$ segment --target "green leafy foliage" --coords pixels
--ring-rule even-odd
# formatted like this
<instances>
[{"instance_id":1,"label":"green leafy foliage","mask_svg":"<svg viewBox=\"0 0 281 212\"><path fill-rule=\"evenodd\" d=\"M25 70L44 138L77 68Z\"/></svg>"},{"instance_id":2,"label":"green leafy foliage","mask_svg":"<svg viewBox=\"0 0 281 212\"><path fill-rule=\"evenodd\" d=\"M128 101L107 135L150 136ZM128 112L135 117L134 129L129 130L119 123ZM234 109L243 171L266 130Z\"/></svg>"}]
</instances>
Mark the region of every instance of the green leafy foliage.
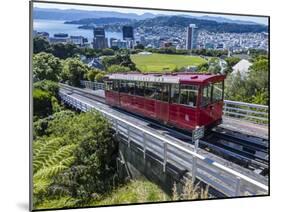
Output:
<instances>
[{"instance_id":1,"label":"green leafy foliage","mask_svg":"<svg viewBox=\"0 0 281 212\"><path fill-rule=\"evenodd\" d=\"M54 139L39 140L33 142L33 192L36 197L36 201L34 202L40 201L46 192L48 188L52 182L52 178L63 170L70 166L74 162L73 150L77 147L73 144L63 145L64 141L60 138L56 138Z\"/></svg>"},{"instance_id":2,"label":"green leafy foliage","mask_svg":"<svg viewBox=\"0 0 281 212\"><path fill-rule=\"evenodd\" d=\"M106 49L102 49L102 55L107 55L105 56L114 55L114 50L110 48L104 48Z\"/></svg>"},{"instance_id":3,"label":"green leafy foliage","mask_svg":"<svg viewBox=\"0 0 281 212\"><path fill-rule=\"evenodd\" d=\"M199 64L197 67L197 71L203 73L207 73L209 69L209 65L206 61L205 63Z\"/></svg>"},{"instance_id":4,"label":"green leafy foliage","mask_svg":"<svg viewBox=\"0 0 281 212\"><path fill-rule=\"evenodd\" d=\"M106 74L102 72L98 73L95 77L95 81L99 82L103 82L103 80Z\"/></svg>"},{"instance_id":5,"label":"green leafy foliage","mask_svg":"<svg viewBox=\"0 0 281 212\"><path fill-rule=\"evenodd\" d=\"M135 63L133 63L128 52L127 52L123 54L116 54L115 56L111 56L105 57L103 58L102 63L106 69L113 65L118 65L122 66L127 67L131 70L136 70L136 68Z\"/></svg>"},{"instance_id":6,"label":"green leafy foliage","mask_svg":"<svg viewBox=\"0 0 281 212\"><path fill-rule=\"evenodd\" d=\"M100 70L96 69L94 69L90 70L87 74L87 79L90 81L95 81L95 79L96 75L100 73Z\"/></svg>"},{"instance_id":7,"label":"green leafy foliage","mask_svg":"<svg viewBox=\"0 0 281 212\"><path fill-rule=\"evenodd\" d=\"M40 89L44 91L48 92L52 95L56 97L58 96L59 87L58 83L53 81L47 80L43 80L41 81L36 82L33 84L33 88L36 89Z\"/></svg>"},{"instance_id":8,"label":"green leafy foliage","mask_svg":"<svg viewBox=\"0 0 281 212\"><path fill-rule=\"evenodd\" d=\"M62 76L63 80L68 80L71 85L75 86L79 86L80 84L80 80L82 80L84 79L84 75L88 72L90 68L79 60L80 59L74 58L69 58L65 60L63 64L63 72Z\"/></svg>"},{"instance_id":9,"label":"green leafy foliage","mask_svg":"<svg viewBox=\"0 0 281 212\"><path fill-rule=\"evenodd\" d=\"M40 36L36 36L35 38L34 36L33 43L33 48L34 54L36 54L42 52L51 52L51 46L49 42L46 38Z\"/></svg>"},{"instance_id":10,"label":"green leafy foliage","mask_svg":"<svg viewBox=\"0 0 281 212\"><path fill-rule=\"evenodd\" d=\"M138 180L133 180L123 185L118 187L111 192L102 196L101 196L95 200L90 202L88 205L92 206L103 205L121 204L136 203L152 202L163 201L168 201L172 199L162 190L155 184L145 179L140 179Z\"/></svg>"},{"instance_id":11,"label":"green leafy foliage","mask_svg":"<svg viewBox=\"0 0 281 212\"><path fill-rule=\"evenodd\" d=\"M48 80L55 81L55 82L59 81L61 72L62 70L62 65L60 60L56 57L51 54L43 52L42 52L33 56L33 77L34 81L43 80Z\"/></svg>"},{"instance_id":12,"label":"green leafy foliage","mask_svg":"<svg viewBox=\"0 0 281 212\"><path fill-rule=\"evenodd\" d=\"M51 99L52 97L49 92L44 91L40 89L34 89L33 92L33 112L35 116L43 117L51 114L52 112L52 104Z\"/></svg>"},{"instance_id":13,"label":"green leafy foliage","mask_svg":"<svg viewBox=\"0 0 281 212\"><path fill-rule=\"evenodd\" d=\"M73 112L67 111L61 111L50 116L42 120L35 122L40 133L37 132L37 137L33 144L33 175L34 187L35 207L38 208L47 205L54 205L62 203L69 200L69 205L80 205L82 200L88 200L93 193L100 193L105 192L111 189L116 168L115 165L116 145L110 125L107 121L101 114L93 112L84 113L78 115Z\"/></svg>"},{"instance_id":14,"label":"green leafy foliage","mask_svg":"<svg viewBox=\"0 0 281 212\"><path fill-rule=\"evenodd\" d=\"M242 77L240 73L228 75L227 79L225 83L225 90L226 98L231 100L240 101L259 104L268 105L269 99L269 92L268 87L269 81L268 77L269 73L268 66L268 60L264 59L255 61L251 67L250 66L249 72L246 76Z\"/></svg>"},{"instance_id":15,"label":"green leafy foliage","mask_svg":"<svg viewBox=\"0 0 281 212\"><path fill-rule=\"evenodd\" d=\"M113 182L113 177L115 173L115 167L116 143L113 136L113 132L110 127L109 123L99 113L91 113L87 114L82 114L78 116L79 122L74 122L78 124L71 127L73 132L74 131L79 139L79 145L75 151L76 160L72 167L68 169L56 177L54 185L50 188L54 194L58 195L67 194L76 197L80 197L83 201L87 201L93 193L102 193L112 188ZM65 130L66 137L70 137L73 133L66 129ZM76 125L84 125L82 129ZM76 131L78 127L79 131Z\"/></svg>"},{"instance_id":16,"label":"green leafy foliage","mask_svg":"<svg viewBox=\"0 0 281 212\"><path fill-rule=\"evenodd\" d=\"M120 73L129 72L130 70L129 68L124 66L118 65L112 65L106 69L108 70L107 71L110 73Z\"/></svg>"},{"instance_id":17,"label":"green leafy foliage","mask_svg":"<svg viewBox=\"0 0 281 212\"><path fill-rule=\"evenodd\" d=\"M69 43L65 44L61 43L56 43L52 45L52 49L51 53L55 56L61 59L64 59L74 57L77 53L78 55L79 50L76 46L75 44L71 44Z\"/></svg>"}]
</instances>

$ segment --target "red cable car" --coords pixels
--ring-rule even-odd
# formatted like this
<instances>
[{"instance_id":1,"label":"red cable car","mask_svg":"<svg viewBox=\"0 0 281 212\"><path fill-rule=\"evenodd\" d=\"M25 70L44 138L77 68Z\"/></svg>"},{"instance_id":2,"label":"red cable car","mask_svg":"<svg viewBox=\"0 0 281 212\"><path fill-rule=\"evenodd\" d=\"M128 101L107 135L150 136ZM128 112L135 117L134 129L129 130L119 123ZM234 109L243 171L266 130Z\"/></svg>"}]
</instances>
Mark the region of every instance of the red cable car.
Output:
<instances>
[{"instance_id":1,"label":"red cable car","mask_svg":"<svg viewBox=\"0 0 281 212\"><path fill-rule=\"evenodd\" d=\"M204 126L209 129L221 123L222 119L224 88L224 75L189 73L165 74L158 74L122 73L112 74L107 76L105 94L107 104L118 107L137 114L145 116L182 129L190 131L194 130L196 126Z\"/></svg>"}]
</instances>

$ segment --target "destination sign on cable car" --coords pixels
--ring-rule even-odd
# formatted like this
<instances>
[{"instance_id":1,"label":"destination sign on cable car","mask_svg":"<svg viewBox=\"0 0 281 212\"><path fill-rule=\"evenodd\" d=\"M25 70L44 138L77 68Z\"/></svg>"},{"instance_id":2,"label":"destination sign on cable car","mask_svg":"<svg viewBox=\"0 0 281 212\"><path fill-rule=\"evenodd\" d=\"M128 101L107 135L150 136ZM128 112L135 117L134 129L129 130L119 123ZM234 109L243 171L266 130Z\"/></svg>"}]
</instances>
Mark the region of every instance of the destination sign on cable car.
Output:
<instances>
[{"instance_id":1,"label":"destination sign on cable car","mask_svg":"<svg viewBox=\"0 0 281 212\"><path fill-rule=\"evenodd\" d=\"M204 137L204 126L199 127L198 125L195 129L195 130L192 131L192 141L198 140L203 137Z\"/></svg>"}]
</instances>

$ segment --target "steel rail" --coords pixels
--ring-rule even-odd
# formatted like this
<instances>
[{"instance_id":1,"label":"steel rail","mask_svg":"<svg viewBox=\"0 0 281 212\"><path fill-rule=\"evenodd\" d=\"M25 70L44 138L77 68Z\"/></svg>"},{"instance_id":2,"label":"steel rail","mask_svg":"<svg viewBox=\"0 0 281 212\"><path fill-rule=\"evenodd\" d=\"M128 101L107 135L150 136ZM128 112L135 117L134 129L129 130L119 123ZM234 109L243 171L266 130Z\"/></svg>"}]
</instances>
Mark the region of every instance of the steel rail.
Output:
<instances>
[{"instance_id":1,"label":"steel rail","mask_svg":"<svg viewBox=\"0 0 281 212\"><path fill-rule=\"evenodd\" d=\"M59 94L63 101L67 102L78 109L85 111L92 109L96 110L109 117L114 120L114 122L116 125L115 129L118 131L118 122L126 124L129 128L133 128L143 133L145 139L146 136L150 136L160 141L165 145L165 144L177 149L193 157L198 159L203 162L211 166L219 169L235 177L237 181L236 187L238 191L234 193L239 196L241 180L243 180L267 192L268 192L268 186L238 172L219 163L201 155L195 152L185 148L177 144L162 136L157 135L145 129L127 121L117 116L99 108L96 108L89 104L79 99L63 93L59 91ZM145 150L145 142L144 144L144 152ZM164 163L163 166L167 166Z\"/></svg>"},{"instance_id":2,"label":"steel rail","mask_svg":"<svg viewBox=\"0 0 281 212\"><path fill-rule=\"evenodd\" d=\"M251 164L255 167L266 168L268 168L268 165L266 163L267 159L265 158L261 158L260 156L250 153L249 152L240 150L230 146L221 144L221 142L217 142L216 141L217 145L213 144L212 143L205 140L200 140L200 145L203 145L210 148L213 151L225 154L224 158L225 157L230 156L235 158L244 163L247 161L247 165ZM79 88L73 88L67 85L63 84L60 84L64 87L62 88L68 90L71 90L72 93L74 89L78 95L84 96L90 99L98 101L102 103L105 103L105 101L101 101L102 97L98 96L95 94L88 91L83 90L83 91ZM191 136L182 133L174 130L155 123L156 122L152 122L153 125L159 126L164 129L166 129L170 131L174 131L177 134L179 134L185 138L189 139L190 143L191 141ZM235 138L231 137L232 138L225 141L241 145L241 138L236 138L239 140L237 141L233 139L237 139ZM220 136L221 138L226 136L228 135L218 133L214 131L215 135L213 136ZM266 152L264 150L255 148L254 147L253 145L254 151ZM245 144L247 145L243 145L247 148L251 148L253 146ZM148 120L138 116L139 119L147 121ZM254 158L259 159L263 162L254 160ZM131 113L126 111L126 112L131 114ZM95 98L92 97L95 96ZM136 117L136 115L133 116Z\"/></svg>"}]
</instances>

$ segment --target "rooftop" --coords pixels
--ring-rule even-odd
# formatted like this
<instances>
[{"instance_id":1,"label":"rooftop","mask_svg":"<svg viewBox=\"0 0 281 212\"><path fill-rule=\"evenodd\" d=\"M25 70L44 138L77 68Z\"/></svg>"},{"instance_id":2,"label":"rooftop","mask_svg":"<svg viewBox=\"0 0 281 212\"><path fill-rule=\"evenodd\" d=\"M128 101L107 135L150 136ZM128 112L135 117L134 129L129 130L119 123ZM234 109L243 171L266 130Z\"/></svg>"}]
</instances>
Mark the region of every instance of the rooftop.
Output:
<instances>
[{"instance_id":1,"label":"rooftop","mask_svg":"<svg viewBox=\"0 0 281 212\"><path fill-rule=\"evenodd\" d=\"M171 83L177 83L175 84L182 83L205 83L224 80L225 79L225 75L206 74L190 73L182 73L162 74L150 74L130 73L118 73L114 74L108 75L109 79L128 80L136 81L149 82Z\"/></svg>"}]
</instances>

